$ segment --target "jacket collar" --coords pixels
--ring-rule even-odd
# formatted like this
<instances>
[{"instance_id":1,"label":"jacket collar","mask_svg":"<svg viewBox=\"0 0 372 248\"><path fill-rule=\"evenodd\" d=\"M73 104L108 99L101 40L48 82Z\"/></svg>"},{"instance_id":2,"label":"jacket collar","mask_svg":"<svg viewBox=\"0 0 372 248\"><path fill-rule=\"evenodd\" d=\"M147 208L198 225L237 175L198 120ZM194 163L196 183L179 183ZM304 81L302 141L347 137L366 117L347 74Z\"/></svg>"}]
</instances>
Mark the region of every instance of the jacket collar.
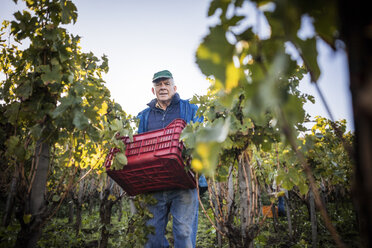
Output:
<instances>
[{"instance_id":1,"label":"jacket collar","mask_svg":"<svg viewBox=\"0 0 372 248\"><path fill-rule=\"evenodd\" d=\"M180 99L180 97L178 93L175 93L175 94L172 98L170 105L168 107L173 105L179 103ZM152 100L150 100L152 101L147 104L150 108L154 109L155 108L156 108L157 99L156 98Z\"/></svg>"}]
</instances>

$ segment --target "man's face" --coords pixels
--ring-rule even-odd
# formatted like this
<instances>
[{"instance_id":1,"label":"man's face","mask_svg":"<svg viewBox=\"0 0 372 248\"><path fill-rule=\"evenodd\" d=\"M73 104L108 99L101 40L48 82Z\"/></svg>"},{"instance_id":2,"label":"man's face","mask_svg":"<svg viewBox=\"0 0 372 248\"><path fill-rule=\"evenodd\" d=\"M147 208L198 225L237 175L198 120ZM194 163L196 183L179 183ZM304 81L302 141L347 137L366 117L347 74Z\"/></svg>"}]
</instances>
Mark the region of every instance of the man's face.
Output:
<instances>
[{"instance_id":1,"label":"man's face","mask_svg":"<svg viewBox=\"0 0 372 248\"><path fill-rule=\"evenodd\" d=\"M155 94L158 100L158 101L165 102L170 102L172 98L176 92L177 87L174 84L172 79L161 79L154 83L154 87L152 89L153 94Z\"/></svg>"}]
</instances>

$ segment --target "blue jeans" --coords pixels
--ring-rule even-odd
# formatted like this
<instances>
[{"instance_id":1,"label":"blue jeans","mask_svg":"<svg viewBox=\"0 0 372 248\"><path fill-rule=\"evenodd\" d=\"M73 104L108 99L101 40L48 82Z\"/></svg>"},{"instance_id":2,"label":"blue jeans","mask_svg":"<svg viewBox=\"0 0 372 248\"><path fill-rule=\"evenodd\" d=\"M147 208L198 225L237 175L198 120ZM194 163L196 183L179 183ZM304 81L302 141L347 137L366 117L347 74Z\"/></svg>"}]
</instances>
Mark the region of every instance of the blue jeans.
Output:
<instances>
[{"instance_id":1,"label":"blue jeans","mask_svg":"<svg viewBox=\"0 0 372 248\"><path fill-rule=\"evenodd\" d=\"M184 190L178 189L180 190L171 190L152 193L153 197L157 200L157 204L148 206L149 210L153 214L153 218L148 221L146 225L155 227L155 233L147 235L148 241L145 246L145 248L150 248L169 247L169 244L165 237L165 232L168 220L168 214L171 213L173 217L173 225L174 247L177 248L190 248L195 247L198 221L198 202L197 189L190 189Z\"/></svg>"}]
</instances>

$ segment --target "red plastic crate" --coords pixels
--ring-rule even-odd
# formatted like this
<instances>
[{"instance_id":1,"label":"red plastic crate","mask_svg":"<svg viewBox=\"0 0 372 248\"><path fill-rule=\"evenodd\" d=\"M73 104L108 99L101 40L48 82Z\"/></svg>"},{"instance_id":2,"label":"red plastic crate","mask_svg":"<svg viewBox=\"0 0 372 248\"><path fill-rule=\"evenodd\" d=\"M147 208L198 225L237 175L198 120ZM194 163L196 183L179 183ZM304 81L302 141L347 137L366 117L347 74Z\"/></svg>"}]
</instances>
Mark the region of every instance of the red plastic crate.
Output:
<instances>
[{"instance_id":1,"label":"red plastic crate","mask_svg":"<svg viewBox=\"0 0 372 248\"><path fill-rule=\"evenodd\" d=\"M133 196L142 193L172 189L187 189L196 187L195 180L195 176L191 170L186 170L183 162L182 155L183 143L179 141L180 134L187 123L181 119L174 119L166 128L135 135L134 134L132 143L128 137L120 137L126 145L126 155L129 163L120 170L110 170L112 160L115 155L120 149L112 148L109 153L104 164L107 174L130 195Z\"/></svg>"}]
</instances>

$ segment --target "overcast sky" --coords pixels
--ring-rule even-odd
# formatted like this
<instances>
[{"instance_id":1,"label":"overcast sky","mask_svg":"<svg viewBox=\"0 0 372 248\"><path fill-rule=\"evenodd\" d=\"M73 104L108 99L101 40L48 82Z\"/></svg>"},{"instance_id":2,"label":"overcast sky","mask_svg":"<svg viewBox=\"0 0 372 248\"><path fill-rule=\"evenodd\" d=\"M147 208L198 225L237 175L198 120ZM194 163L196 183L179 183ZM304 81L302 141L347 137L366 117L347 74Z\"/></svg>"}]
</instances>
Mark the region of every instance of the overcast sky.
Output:
<instances>
[{"instance_id":1,"label":"overcast sky","mask_svg":"<svg viewBox=\"0 0 372 248\"><path fill-rule=\"evenodd\" d=\"M190 98L195 94L205 94L209 85L195 63L195 52L202 39L208 32L208 26L216 21L206 16L210 0L104 0L73 0L78 10L78 19L76 24L68 27L69 32L82 37L81 46L85 52L92 51L98 58L104 54L108 56L110 71L104 76L113 99L120 104L127 113L134 115L146 107L147 103L154 97L151 92L151 79L154 72L165 69L172 71L181 98ZM348 85L348 73L346 56L344 52L334 52L321 42L318 46L319 58L322 74L318 82L336 120L347 119L349 128L353 129L350 95ZM314 88L307 76L301 86L302 90L315 96L317 104L306 104L306 110L313 116L319 115L329 117ZM18 7L10 0L1 0L0 18L9 20ZM311 33L311 27L304 27L304 35Z\"/></svg>"}]
</instances>

